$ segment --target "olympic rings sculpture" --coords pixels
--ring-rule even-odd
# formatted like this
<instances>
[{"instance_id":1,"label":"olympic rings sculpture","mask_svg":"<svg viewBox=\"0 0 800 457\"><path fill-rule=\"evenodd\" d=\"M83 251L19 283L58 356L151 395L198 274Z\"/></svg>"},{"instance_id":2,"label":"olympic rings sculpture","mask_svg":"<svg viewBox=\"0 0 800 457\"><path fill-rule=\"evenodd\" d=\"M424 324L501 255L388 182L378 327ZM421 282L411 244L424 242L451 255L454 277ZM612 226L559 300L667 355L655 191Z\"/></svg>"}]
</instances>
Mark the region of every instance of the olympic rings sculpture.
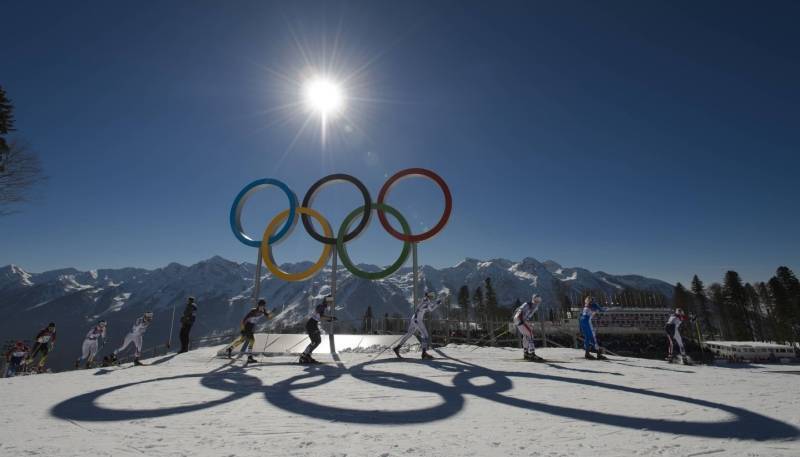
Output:
<instances>
[{"instance_id":1,"label":"olympic rings sculpture","mask_svg":"<svg viewBox=\"0 0 800 457\"><path fill-rule=\"evenodd\" d=\"M427 240L438 234L446 225L452 212L452 197L446 182L434 172L423 168L409 168L396 173L387 180L380 189L377 202L373 202L368 190L361 181L351 175L338 173L326 176L314 183L306 193L300 206L294 192L284 183L276 179L266 178L251 182L241 190L234 200L229 217L231 229L238 240L247 246L260 248L262 260L272 274L286 281L302 281L315 275L326 265L334 247L345 268L355 276L372 280L385 278L399 269L406 261L411 251L411 244ZM386 203L390 190L404 178L422 177L433 181L442 191L445 203L443 214L434 227L420 234L413 234L407 221L399 211ZM390 235L404 243L398 259L385 269L375 272L363 271L356 267L347 252L346 243L358 237L369 224L374 209L377 213L381 224ZM298 214L307 233L313 238L323 244L323 250L317 261L305 271L292 273L281 270L275 262L272 253L272 247L286 237L297 222ZM255 192L271 186L280 189L288 199L288 208L275 216L266 227L261 240L254 239L245 234L241 222L241 215L244 204ZM334 182L347 182L353 184L361 193L364 204L348 214L335 234L326 218L311 207L314 198L323 187ZM402 231L397 231L388 220L387 213L399 221ZM314 219L321 225L323 234L318 233L310 219ZM351 227L360 214L360 220L351 231Z\"/></svg>"}]
</instances>

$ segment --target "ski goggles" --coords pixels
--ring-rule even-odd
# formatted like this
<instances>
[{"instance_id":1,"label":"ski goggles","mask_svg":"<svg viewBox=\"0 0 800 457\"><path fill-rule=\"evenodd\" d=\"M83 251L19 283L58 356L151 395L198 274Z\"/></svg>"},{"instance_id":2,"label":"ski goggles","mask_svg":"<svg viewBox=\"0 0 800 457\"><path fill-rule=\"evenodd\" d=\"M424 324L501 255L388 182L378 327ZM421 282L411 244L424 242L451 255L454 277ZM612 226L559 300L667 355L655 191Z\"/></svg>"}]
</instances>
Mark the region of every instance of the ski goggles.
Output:
<instances>
[{"instance_id":1,"label":"ski goggles","mask_svg":"<svg viewBox=\"0 0 800 457\"><path fill-rule=\"evenodd\" d=\"M396 173L385 182L379 192L377 202L373 202L368 190L362 182L351 175L338 173L326 176L314 183L306 193L300 206L294 192L283 182L270 178L255 180L244 187L235 198L230 211L229 222L235 237L246 246L260 248L260 256L269 271L277 277L287 281L302 281L318 273L327 263L334 248L346 269L355 276L372 280L385 278L399 269L406 261L410 253L412 243L418 243L432 238L446 226L452 212L452 197L446 182L434 172L423 168L409 168ZM413 234L407 221L400 212L386 203L390 190L401 181L412 177L420 177L433 181L442 191L445 202L444 211L436 225L423 233ZM347 252L346 243L358 237L369 224L373 210L377 212L381 225L393 237L403 242L403 247L397 260L384 270L369 272L357 268ZM273 259L272 247L287 236L299 217L304 228L311 237L323 244L322 254L311 267L304 271L292 273L281 270ZM270 187L277 187L287 196L289 207L275 216L268 224L261 239L257 240L244 233L241 221L242 210L247 200L258 191ZM335 235L328 221L323 215L311 208L314 198L323 187L334 182L347 182L353 184L362 195L364 203L346 216ZM387 213L399 221L402 231L396 230L388 220ZM312 217L321 225L323 234L318 233L311 221ZM351 229L355 220L360 216L359 222Z\"/></svg>"}]
</instances>

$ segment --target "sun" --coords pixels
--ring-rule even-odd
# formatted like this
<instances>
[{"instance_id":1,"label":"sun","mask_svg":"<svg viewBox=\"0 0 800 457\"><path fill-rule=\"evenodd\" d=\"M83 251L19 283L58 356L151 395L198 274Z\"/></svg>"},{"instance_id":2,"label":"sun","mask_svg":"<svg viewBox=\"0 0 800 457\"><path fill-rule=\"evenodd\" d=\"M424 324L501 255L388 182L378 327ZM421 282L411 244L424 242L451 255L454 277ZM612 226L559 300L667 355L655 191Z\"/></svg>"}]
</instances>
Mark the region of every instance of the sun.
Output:
<instances>
[{"instance_id":1,"label":"sun","mask_svg":"<svg viewBox=\"0 0 800 457\"><path fill-rule=\"evenodd\" d=\"M340 85L331 80L324 77L314 77L305 83L303 93L306 105L311 110L320 114L325 119L343 110L345 99L343 91Z\"/></svg>"}]
</instances>

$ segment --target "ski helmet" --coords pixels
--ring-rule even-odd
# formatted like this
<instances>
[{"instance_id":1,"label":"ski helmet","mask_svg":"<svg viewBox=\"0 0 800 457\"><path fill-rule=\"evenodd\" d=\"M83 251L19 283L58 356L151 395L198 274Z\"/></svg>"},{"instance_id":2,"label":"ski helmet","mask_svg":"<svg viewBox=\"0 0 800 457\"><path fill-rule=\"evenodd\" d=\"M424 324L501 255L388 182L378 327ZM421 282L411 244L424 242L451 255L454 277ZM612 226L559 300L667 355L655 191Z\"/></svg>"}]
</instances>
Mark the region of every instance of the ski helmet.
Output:
<instances>
[{"instance_id":1,"label":"ski helmet","mask_svg":"<svg viewBox=\"0 0 800 457\"><path fill-rule=\"evenodd\" d=\"M260 299L259 299L257 303L257 307L265 307L266 305L266 300L262 298Z\"/></svg>"},{"instance_id":2,"label":"ski helmet","mask_svg":"<svg viewBox=\"0 0 800 457\"><path fill-rule=\"evenodd\" d=\"M25 343L21 340L17 340L15 344L17 346L23 346L24 344Z\"/></svg>"},{"instance_id":3,"label":"ski helmet","mask_svg":"<svg viewBox=\"0 0 800 457\"><path fill-rule=\"evenodd\" d=\"M47 327L50 328L55 328L56 326L57 325L53 322L50 322Z\"/></svg>"},{"instance_id":4,"label":"ski helmet","mask_svg":"<svg viewBox=\"0 0 800 457\"><path fill-rule=\"evenodd\" d=\"M430 291L426 293L425 296L427 299L432 300L436 297L436 294L434 292Z\"/></svg>"},{"instance_id":5,"label":"ski helmet","mask_svg":"<svg viewBox=\"0 0 800 457\"><path fill-rule=\"evenodd\" d=\"M102 320L98 322L98 325L102 327L106 327L107 325L107 321L103 320Z\"/></svg>"},{"instance_id":6,"label":"ski helmet","mask_svg":"<svg viewBox=\"0 0 800 457\"><path fill-rule=\"evenodd\" d=\"M188 302L191 303L192 303L196 300L195 299L193 296L189 296L188 298Z\"/></svg>"},{"instance_id":7,"label":"ski helmet","mask_svg":"<svg viewBox=\"0 0 800 457\"><path fill-rule=\"evenodd\" d=\"M538 299L541 303L542 299L541 296L537 294L533 294L531 298L531 302L535 303L537 300Z\"/></svg>"},{"instance_id":8,"label":"ski helmet","mask_svg":"<svg viewBox=\"0 0 800 457\"><path fill-rule=\"evenodd\" d=\"M145 312L143 316L144 318L148 320L152 320L153 318L153 312Z\"/></svg>"}]
</instances>

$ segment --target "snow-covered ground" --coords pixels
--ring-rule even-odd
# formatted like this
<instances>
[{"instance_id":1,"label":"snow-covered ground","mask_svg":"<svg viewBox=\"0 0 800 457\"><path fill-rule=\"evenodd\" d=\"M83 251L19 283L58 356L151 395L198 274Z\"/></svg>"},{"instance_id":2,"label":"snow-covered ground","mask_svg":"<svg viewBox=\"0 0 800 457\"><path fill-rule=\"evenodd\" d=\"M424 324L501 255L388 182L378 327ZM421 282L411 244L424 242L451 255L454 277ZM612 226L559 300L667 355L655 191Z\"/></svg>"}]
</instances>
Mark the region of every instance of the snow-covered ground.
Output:
<instances>
[{"instance_id":1,"label":"snow-covered ground","mask_svg":"<svg viewBox=\"0 0 800 457\"><path fill-rule=\"evenodd\" d=\"M521 362L519 350L449 346L438 351L437 360L421 363L412 351L401 361L385 352L375 361L376 353L342 353L339 361L323 355L317 358L328 363L301 367L289 356L263 358L264 362L244 368L241 360L230 361L213 358L217 347L156 359L147 367L103 369L5 379L0 380L0 456L282 456L295 455L332 456L630 456L651 455L680 456L800 456L800 366L751 366L738 368L670 365L659 361L619 358L612 363L584 361L580 352L567 349L541 349L539 354L555 362L544 364Z\"/></svg>"}]
</instances>

